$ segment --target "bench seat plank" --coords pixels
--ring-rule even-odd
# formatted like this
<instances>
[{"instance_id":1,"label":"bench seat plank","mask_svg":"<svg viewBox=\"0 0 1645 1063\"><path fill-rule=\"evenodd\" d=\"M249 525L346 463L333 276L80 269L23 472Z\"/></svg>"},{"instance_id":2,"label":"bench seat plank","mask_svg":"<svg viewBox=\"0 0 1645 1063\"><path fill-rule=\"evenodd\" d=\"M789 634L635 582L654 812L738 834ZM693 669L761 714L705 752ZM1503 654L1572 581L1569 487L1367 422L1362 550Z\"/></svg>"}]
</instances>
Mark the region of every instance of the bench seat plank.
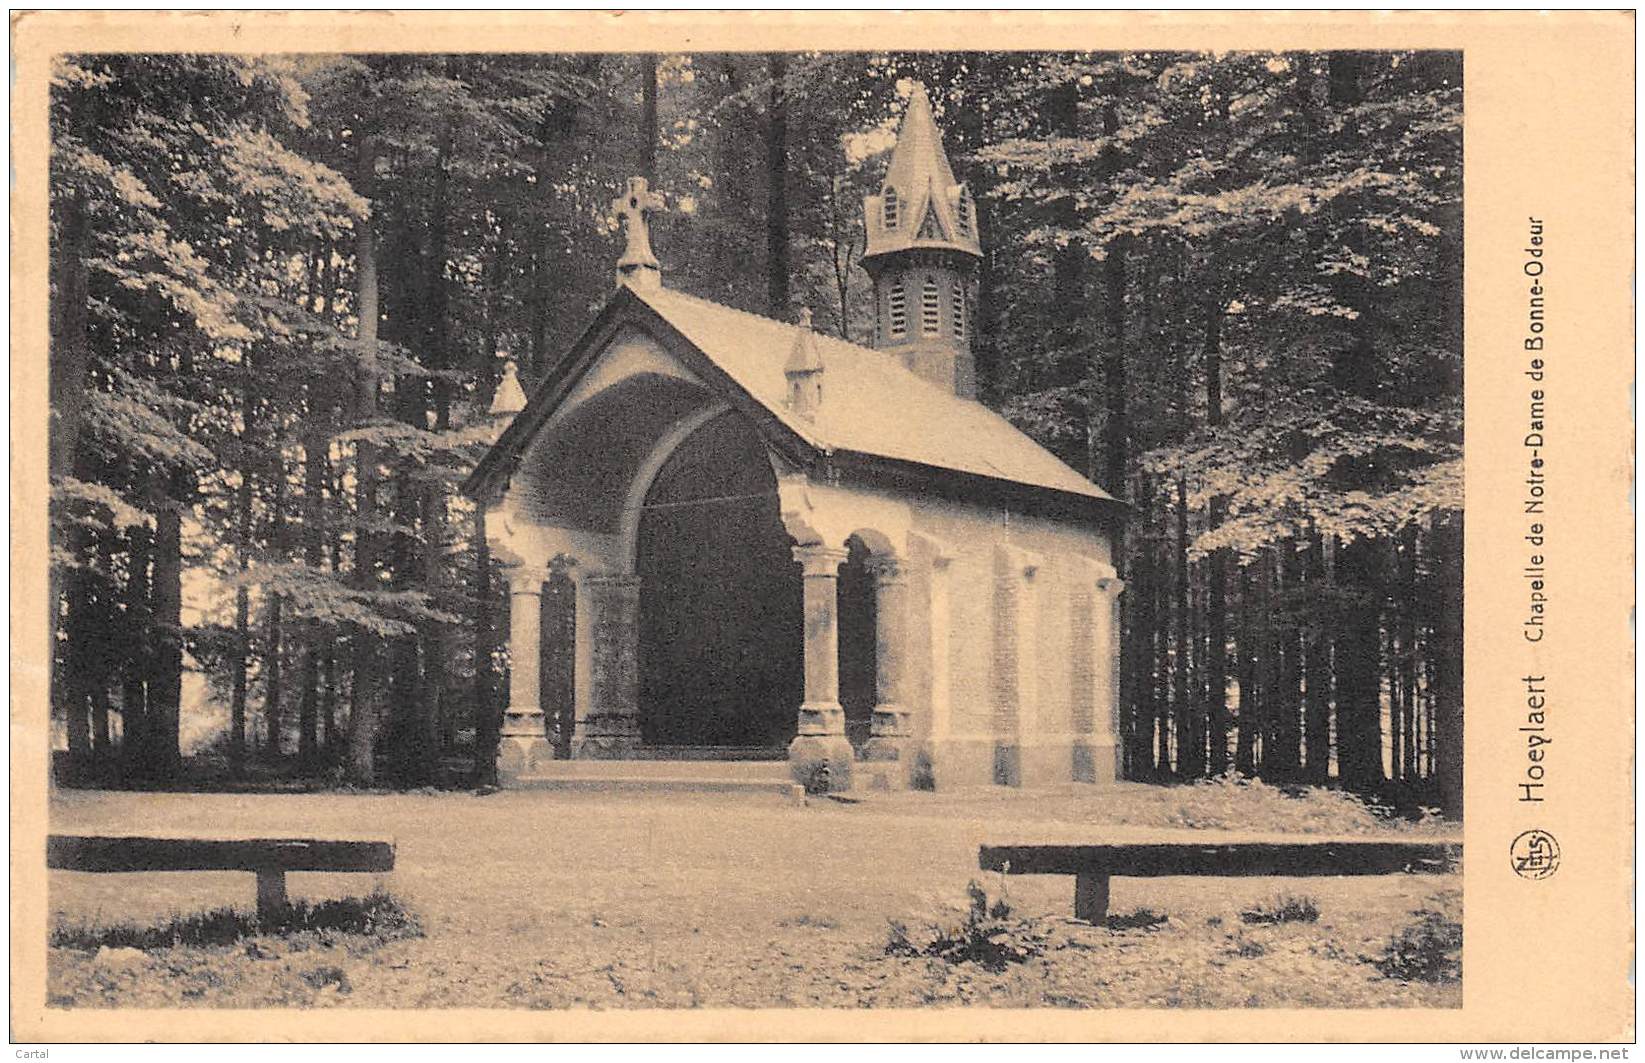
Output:
<instances>
[{"instance_id":1,"label":"bench seat plank","mask_svg":"<svg viewBox=\"0 0 1645 1063\"><path fill-rule=\"evenodd\" d=\"M1183 844L1014 845L982 846L979 856L980 869L1017 874L1103 874L1120 877L1380 875L1408 871L1440 873L1451 869L1462 852L1459 843L1391 841L1330 841L1324 842Z\"/></svg>"},{"instance_id":2,"label":"bench seat plank","mask_svg":"<svg viewBox=\"0 0 1645 1063\"><path fill-rule=\"evenodd\" d=\"M88 872L202 871L206 870L273 871L385 872L394 869L395 853L393 842L378 840L342 840L303 838L172 838L147 835L52 835L47 838L47 868Z\"/></svg>"},{"instance_id":3,"label":"bench seat plank","mask_svg":"<svg viewBox=\"0 0 1645 1063\"><path fill-rule=\"evenodd\" d=\"M1278 841L1206 841L1115 844L1029 844L982 846L979 851L979 868L1013 874L1075 875L1074 918L1097 924L1106 919L1111 877L1230 876L1322 876L1381 875L1408 872L1442 873L1455 869L1463 854L1460 840L1392 841L1365 839L1325 839Z\"/></svg>"}]
</instances>

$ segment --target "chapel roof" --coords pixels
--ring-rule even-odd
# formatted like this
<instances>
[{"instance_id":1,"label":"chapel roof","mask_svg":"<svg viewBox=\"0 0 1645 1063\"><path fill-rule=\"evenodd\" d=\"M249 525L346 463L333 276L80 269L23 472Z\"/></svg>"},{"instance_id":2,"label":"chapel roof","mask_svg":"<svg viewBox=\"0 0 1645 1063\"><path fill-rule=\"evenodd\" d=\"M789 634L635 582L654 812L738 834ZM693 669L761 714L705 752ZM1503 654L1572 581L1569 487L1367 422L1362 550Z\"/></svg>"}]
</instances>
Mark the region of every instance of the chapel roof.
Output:
<instances>
[{"instance_id":1,"label":"chapel roof","mask_svg":"<svg viewBox=\"0 0 1645 1063\"><path fill-rule=\"evenodd\" d=\"M665 348L678 339L712 368L704 382L736 392L724 397L760 415L757 420L776 426L816 456L879 459L916 474L952 473L979 489L991 482L1117 505L1112 496L1068 466L992 410L921 379L891 355L813 331L811 338L822 364L823 395L819 406L806 417L788 406L785 369L802 328L664 288L640 289L622 286L559 369L549 375L464 487L477 495L499 475L507 476L537 430L579 375L599 356L590 337L609 336L624 320L657 333Z\"/></svg>"}]
</instances>

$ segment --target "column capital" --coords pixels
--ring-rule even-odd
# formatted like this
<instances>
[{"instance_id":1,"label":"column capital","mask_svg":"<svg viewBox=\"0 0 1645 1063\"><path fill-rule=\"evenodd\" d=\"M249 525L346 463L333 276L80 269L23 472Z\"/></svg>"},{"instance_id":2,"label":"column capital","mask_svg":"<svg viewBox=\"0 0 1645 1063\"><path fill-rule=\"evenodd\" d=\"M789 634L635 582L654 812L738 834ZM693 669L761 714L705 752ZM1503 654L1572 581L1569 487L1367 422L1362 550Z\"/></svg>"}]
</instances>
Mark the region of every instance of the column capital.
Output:
<instances>
[{"instance_id":1,"label":"column capital","mask_svg":"<svg viewBox=\"0 0 1645 1063\"><path fill-rule=\"evenodd\" d=\"M543 584L549 579L548 569L538 566L521 564L510 567L506 572L511 594L520 594L539 595Z\"/></svg>"},{"instance_id":2,"label":"column capital","mask_svg":"<svg viewBox=\"0 0 1645 1063\"><path fill-rule=\"evenodd\" d=\"M792 547L792 557L802 565L804 577L837 577L839 566L847 559L848 553L845 549L831 547L821 544L805 544Z\"/></svg>"},{"instance_id":3,"label":"column capital","mask_svg":"<svg viewBox=\"0 0 1645 1063\"><path fill-rule=\"evenodd\" d=\"M907 574L906 562L902 558L895 556L875 556L868 559L867 567L874 576L877 585L882 587L900 585L905 581Z\"/></svg>"}]
</instances>

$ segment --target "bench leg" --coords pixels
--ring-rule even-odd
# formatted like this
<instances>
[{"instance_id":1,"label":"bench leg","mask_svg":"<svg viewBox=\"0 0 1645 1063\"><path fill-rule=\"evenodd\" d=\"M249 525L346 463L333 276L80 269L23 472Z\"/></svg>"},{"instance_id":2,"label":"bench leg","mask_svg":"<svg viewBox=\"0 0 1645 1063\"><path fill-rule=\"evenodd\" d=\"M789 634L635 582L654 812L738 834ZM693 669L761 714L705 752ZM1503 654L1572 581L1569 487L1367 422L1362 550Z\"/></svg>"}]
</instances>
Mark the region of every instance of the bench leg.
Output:
<instances>
[{"instance_id":1,"label":"bench leg","mask_svg":"<svg viewBox=\"0 0 1645 1063\"><path fill-rule=\"evenodd\" d=\"M1110 888L1110 875L1093 873L1080 873L1075 876L1074 918L1094 924L1106 922Z\"/></svg>"},{"instance_id":2,"label":"bench leg","mask_svg":"<svg viewBox=\"0 0 1645 1063\"><path fill-rule=\"evenodd\" d=\"M257 912L260 923L272 925L289 907L286 889L286 871L278 869L260 869L256 871L257 881Z\"/></svg>"}]
</instances>

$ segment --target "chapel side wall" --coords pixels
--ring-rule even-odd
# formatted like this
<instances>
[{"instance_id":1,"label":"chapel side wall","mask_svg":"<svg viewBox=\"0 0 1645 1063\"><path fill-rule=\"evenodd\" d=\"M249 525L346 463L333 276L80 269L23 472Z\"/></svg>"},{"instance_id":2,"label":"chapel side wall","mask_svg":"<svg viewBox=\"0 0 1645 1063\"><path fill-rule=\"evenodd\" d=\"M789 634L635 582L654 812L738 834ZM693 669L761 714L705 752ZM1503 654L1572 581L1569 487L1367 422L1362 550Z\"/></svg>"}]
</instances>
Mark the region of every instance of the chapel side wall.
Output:
<instances>
[{"instance_id":1,"label":"chapel side wall","mask_svg":"<svg viewBox=\"0 0 1645 1063\"><path fill-rule=\"evenodd\" d=\"M931 726L942 708L927 701L915 716L922 755L937 789L995 783L1033 787L1075 781L1111 781L1114 777L1114 732L1110 706L1101 704L1118 662L1098 642L1097 610L1109 607L1093 583L1093 565L1110 563L1109 536L1099 529L940 501L923 499L914 506L914 532L940 544L947 557L948 709L946 725ZM920 559L918 569L925 573L920 629L932 629L929 564ZM933 677L923 676L915 690L929 700Z\"/></svg>"}]
</instances>

